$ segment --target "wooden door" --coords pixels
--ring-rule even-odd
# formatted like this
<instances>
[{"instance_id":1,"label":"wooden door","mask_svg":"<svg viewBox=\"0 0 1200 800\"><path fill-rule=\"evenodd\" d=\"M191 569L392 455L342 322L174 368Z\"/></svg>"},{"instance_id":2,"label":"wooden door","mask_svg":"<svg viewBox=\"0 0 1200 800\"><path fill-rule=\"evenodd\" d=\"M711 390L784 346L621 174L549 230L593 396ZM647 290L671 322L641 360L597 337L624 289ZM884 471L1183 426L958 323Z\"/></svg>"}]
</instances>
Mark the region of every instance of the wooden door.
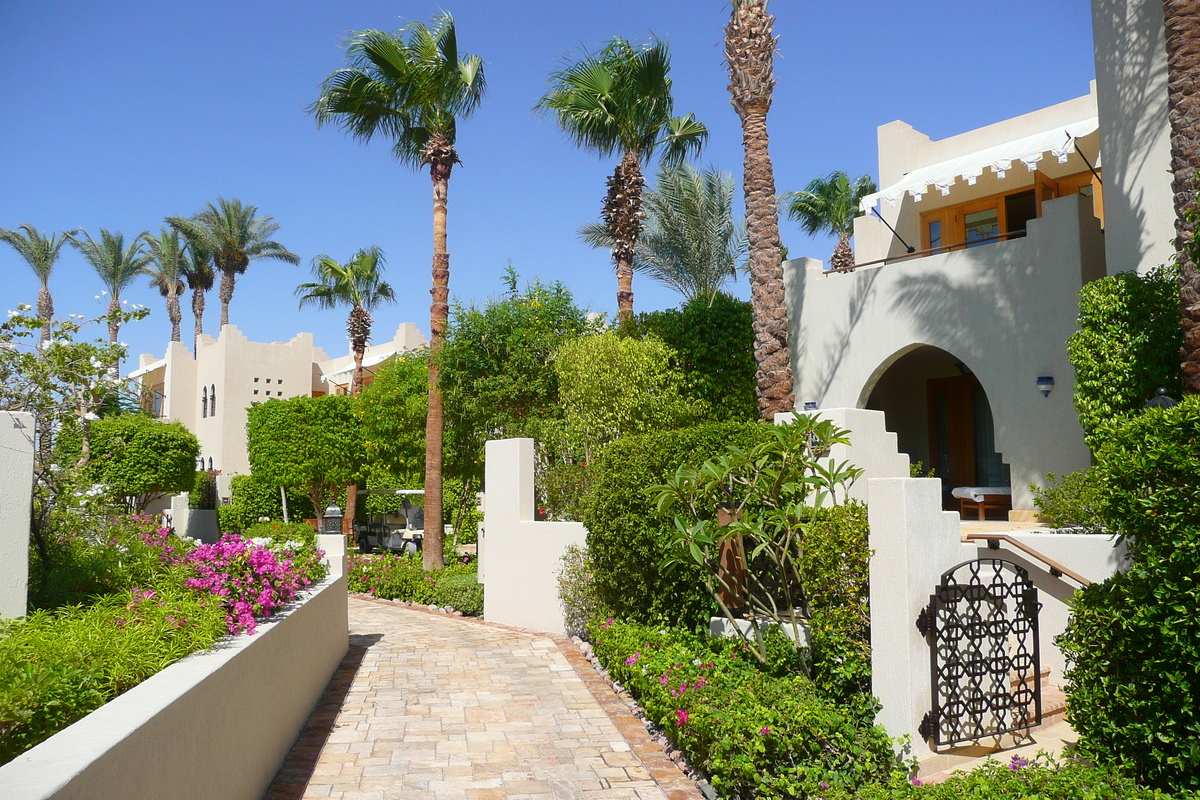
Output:
<instances>
[{"instance_id":1,"label":"wooden door","mask_svg":"<svg viewBox=\"0 0 1200 800\"><path fill-rule=\"evenodd\" d=\"M956 507L949 493L956 487L976 485L974 406L973 393L980 383L973 375L927 379L927 397L929 421L930 458L936 474L942 481L944 508Z\"/></svg>"},{"instance_id":2,"label":"wooden door","mask_svg":"<svg viewBox=\"0 0 1200 800\"><path fill-rule=\"evenodd\" d=\"M1042 207L1044 202L1058 198L1060 195L1060 190L1058 182L1050 178L1040 171L1035 171L1035 181L1036 213L1039 220L1042 216L1044 211Z\"/></svg>"}]
</instances>

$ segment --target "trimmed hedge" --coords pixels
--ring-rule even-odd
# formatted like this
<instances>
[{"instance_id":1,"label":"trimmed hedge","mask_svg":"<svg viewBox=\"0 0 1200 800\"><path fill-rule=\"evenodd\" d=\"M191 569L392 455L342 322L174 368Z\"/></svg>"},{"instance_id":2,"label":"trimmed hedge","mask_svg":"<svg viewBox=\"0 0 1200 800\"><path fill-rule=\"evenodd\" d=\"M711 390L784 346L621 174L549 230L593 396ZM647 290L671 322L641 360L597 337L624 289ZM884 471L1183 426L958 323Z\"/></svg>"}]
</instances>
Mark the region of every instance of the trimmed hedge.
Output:
<instances>
[{"instance_id":1,"label":"trimmed hedge","mask_svg":"<svg viewBox=\"0 0 1200 800\"><path fill-rule=\"evenodd\" d=\"M674 533L673 517L659 513L645 489L663 483L680 465L700 463L721 453L727 445L748 447L767 440L769 433L764 423L732 423L707 424L679 430L624 437L610 444L592 466L591 489L583 504L582 520L588 529L587 546L594 570L595 583L601 603L622 618L643 621L661 617L686 626L705 624L717 607L705 589L700 568L693 564L664 565L673 554L670 545Z\"/></svg>"},{"instance_id":2,"label":"trimmed hedge","mask_svg":"<svg viewBox=\"0 0 1200 800\"><path fill-rule=\"evenodd\" d=\"M439 571L428 572L423 569L421 557L416 554L401 555L386 553L371 556L349 555L347 566L348 587L350 591L370 594L382 599L406 601L443 607L450 606L468 616L481 616L483 608L483 586L477 581L476 566L467 556L461 563L452 564Z\"/></svg>"}]
</instances>

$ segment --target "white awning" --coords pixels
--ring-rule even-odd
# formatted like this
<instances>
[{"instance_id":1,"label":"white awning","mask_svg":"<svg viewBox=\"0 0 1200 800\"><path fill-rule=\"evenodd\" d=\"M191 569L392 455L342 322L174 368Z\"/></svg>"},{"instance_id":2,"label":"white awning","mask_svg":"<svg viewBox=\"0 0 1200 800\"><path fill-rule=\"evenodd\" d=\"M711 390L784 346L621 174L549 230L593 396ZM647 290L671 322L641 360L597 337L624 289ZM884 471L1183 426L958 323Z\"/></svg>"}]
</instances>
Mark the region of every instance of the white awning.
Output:
<instances>
[{"instance_id":1,"label":"white awning","mask_svg":"<svg viewBox=\"0 0 1200 800\"><path fill-rule=\"evenodd\" d=\"M1002 179L1015 164L1024 164L1031 173L1047 153L1063 164L1074 151L1074 140L1095 132L1099 126L1097 116L1083 120L942 162L907 173L900 181L876 193L863 197L861 208L867 213L882 199L892 206L907 192L918 202L932 187L947 195L954 183L960 179L965 179L968 185L974 185L986 167Z\"/></svg>"},{"instance_id":2,"label":"white awning","mask_svg":"<svg viewBox=\"0 0 1200 800\"><path fill-rule=\"evenodd\" d=\"M330 373L321 375L322 381L340 385L341 383L348 382L354 372L355 366L352 361L348 366ZM363 357L363 369L370 367L376 366L397 354L395 350Z\"/></svg>"},{"instance_id":3,"label":"white awning","mask_svg":"<svg viewBox=\"0 0 1200 800\"><path fill-rule=\"evenodd\" d=\"M165 358L153 362L145 366L131 372L126 377L126 379L133 379L137 378L166 366L167 362Z\"/></svg>"}]
</instances>

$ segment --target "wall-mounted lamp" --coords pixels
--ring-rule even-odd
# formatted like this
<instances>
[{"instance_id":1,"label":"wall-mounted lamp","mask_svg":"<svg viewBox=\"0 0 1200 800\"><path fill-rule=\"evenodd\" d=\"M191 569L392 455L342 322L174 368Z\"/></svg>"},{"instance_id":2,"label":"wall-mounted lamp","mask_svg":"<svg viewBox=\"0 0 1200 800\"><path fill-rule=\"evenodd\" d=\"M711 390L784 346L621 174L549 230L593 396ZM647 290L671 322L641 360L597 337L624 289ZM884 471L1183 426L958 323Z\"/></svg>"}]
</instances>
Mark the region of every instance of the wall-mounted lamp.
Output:
<instances>
[{"instance_id":1,"label":"wall-mounted lamp","mask_svg":"<svg viewBox=\"0 0 1200 800\"><path fill-rule=\"evenodd\" d=\"M1051 376L1039 376L1036 380L1037 389L1042 393L1044 397L1048 397L1054 388L1055 382L1054 378Z\"/></svg>"},{"instance_id":2,"label":"wall-mounted lamp","mask_svg":"<svg viewBox=\"0 0 1200 800\"><path fill-rule=\"evenodd\" d=\"M812 411L818 409L818 403L815 401L805 401L803 407L805 411Z\"/></svg>"}]
</instances>

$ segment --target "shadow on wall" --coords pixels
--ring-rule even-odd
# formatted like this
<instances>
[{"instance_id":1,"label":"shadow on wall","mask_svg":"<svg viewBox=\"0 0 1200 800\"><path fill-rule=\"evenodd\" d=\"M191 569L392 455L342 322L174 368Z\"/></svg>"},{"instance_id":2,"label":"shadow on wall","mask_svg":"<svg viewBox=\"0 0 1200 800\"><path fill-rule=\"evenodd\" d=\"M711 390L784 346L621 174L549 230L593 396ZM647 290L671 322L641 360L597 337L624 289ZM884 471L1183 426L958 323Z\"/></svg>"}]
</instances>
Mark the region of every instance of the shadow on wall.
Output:
<instances>
[{"instance_id":1,"label":"shadow on wall","mask_svg":"<svg viewBox=\"0 0 1200 800\"><path fill-rule=\"evenodd\" d=\"M854 280L852 292L848 300L844 319L835 332L831 332L827 340L824 354L819 363L824 365L812 388L805 387L808 399L826 396L847 355L854 332L875 299L874 286L881 273L879 268L860 273L849 273L843 277L847 280ZM796 361L809 357L805 349L806 341L801 336ZM827 281L843 279L842 275L831 274L824 277ZM800 319L793 321L798 328ZM802 291L799 299L804 300Z\"/></svg>"}]
</instances>

